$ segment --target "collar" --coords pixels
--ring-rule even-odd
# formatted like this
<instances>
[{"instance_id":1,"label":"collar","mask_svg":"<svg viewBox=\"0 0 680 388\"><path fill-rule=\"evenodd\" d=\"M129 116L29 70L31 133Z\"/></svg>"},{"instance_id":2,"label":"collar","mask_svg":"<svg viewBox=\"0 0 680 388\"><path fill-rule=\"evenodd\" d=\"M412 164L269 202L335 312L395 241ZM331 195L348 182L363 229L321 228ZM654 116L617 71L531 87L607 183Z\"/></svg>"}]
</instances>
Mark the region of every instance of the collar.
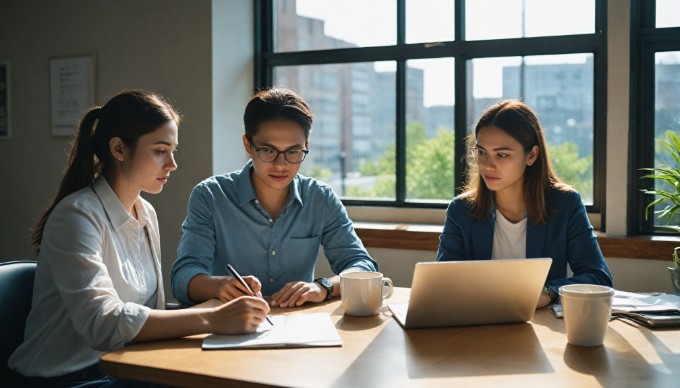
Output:
<instances>
[{"instance_id":1,"label":"collar","mask_svg":"<svg viewBox=\"0 0 680 388\"><path fill-rule=\"evenodd\" d=\"M142 203L140 198L136 199L134 206L139 219L135 220L127 211L120 200L112 189L107 180L102 175L95 180L92 186L95 193L99 198L106 213L115 230L132 221L137 222L140 227L145 227L149 219L148 213Z\"/></svg>"},{"instance_id":2,"label":"collar","mask_svg":"<svg viewBox=\"0 0 680 388\"><path fill-rule=\"evenodd\" d=\"M245 204L257 199L255 191L252 183L251 174L253 169L252 160L249 160L239 174L238 187L238 191L239 205L242 206ZM304 205L300 194L300 183L299 174L294 177L289 186L289 203L296 199L299 202L301 206Z\"/></svg>"},{"instance_id":3,"label":"collar","mask_svg":"<svg viewBox=\"0 0 680 388\"><path fill-rule=\"evenodd\" d=\"M495 220L497 217L497 213L495 212L499 211L496 206L495 198L494 200L491 207L490 214L491 218ZM528 220L528 212L526 208L524 211L524 216L523 218Z\"/></svg>"}]
</instances>

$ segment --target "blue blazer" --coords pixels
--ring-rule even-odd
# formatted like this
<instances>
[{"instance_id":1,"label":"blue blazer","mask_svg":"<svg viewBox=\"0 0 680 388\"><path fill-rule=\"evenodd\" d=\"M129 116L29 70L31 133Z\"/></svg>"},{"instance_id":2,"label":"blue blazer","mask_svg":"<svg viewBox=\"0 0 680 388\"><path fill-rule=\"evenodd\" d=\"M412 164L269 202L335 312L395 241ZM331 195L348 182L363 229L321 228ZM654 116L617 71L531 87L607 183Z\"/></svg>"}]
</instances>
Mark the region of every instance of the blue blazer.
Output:
<instances>
[{"instance_id":1,"label":"blue blazer","mask_svg":"<svg viewBox=\"0 0 680 388\"><path fill-rule=\"evenodd\" d=\"M609 286L613 285L612 277L596 239L592 226L589 221L579 193L550 190L546 198L552 210L548 215L548 222L544 224L533 224L530 219L527 224L526 247L526 258L550 257L553 261L545 284L557 294L560 286L568 284L593 284ZM484 221L477 221L470 216L471 205L467 200L457 197L448 206L445 226L441 235L436 261L485 260L491 259L495 222L495 208ZM567 263L573 273L573 277L567 279Z\"/></svg>"}]
</instances>

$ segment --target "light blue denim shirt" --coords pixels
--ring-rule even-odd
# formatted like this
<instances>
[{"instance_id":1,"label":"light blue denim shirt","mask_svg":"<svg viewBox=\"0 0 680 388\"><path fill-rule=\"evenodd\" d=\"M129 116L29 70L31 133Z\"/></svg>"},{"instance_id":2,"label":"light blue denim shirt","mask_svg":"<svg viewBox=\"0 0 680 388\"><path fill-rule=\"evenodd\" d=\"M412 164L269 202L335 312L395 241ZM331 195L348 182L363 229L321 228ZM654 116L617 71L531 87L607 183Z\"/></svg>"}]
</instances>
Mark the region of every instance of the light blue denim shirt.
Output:
<instances>
[{"instance_id":1,"label":"light blue denim shirt","mask_svg":"<svg viewBox=\"0 0 680 388\"><path fill-rule=\"evenodd\" d=\"M335 274L352 267L367 271L377 271L377 264L370 257L355 232L343 205L329 186L312 178L297 175L291 183L288 202L275 221L259 204L251 180L252 161L248 162L242 170L209 178L197 185L190 196L187 215L182 227L182 235L176 259L171 272L171 285L174 296L182 303L193 304L188 295L188 284L195 275L204 274L219 276L228 275L227 264L232 264L241 275L252 275L258 278L262 284L262 295L270 295L278 291L287 283L293 281L312 282L320 244Z\"/></svg>"}]
</instances>

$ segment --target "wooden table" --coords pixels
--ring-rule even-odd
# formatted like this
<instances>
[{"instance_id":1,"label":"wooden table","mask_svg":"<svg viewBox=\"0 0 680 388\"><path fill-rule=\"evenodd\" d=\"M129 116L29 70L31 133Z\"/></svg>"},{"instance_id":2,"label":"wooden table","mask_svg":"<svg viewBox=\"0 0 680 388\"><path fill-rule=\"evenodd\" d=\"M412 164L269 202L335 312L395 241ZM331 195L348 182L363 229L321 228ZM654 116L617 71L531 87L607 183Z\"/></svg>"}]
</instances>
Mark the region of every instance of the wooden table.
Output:
<instances>
[{"instance_id":1,"label":"wooden table","mask_svg":"<svg viewBox=\"0 0 680 388\"><path fill-rule=\"evenodd\" d=\"M104 354L101 358L101 369L109 375L171 385L193 387L224 385L235 386L362 387L472 386L477 387L518 386L582 387L591 386L626 387L680 387L680 330L648 330L617 320L610 321L604 347L583 348L567 345L563 320L556 319L545 309L538 310L530 323L434 329L403 330L386 309L381 314L370 317L344 317L340 301L334 300L323 304L289 310L273 309L272 314L325 311L330 313L343 340L343 347L327 348L201 351L202 336L130 345L120 350ZM396 288L392 301L407 301L409 289Z\"/></svg>"}]
</instances>

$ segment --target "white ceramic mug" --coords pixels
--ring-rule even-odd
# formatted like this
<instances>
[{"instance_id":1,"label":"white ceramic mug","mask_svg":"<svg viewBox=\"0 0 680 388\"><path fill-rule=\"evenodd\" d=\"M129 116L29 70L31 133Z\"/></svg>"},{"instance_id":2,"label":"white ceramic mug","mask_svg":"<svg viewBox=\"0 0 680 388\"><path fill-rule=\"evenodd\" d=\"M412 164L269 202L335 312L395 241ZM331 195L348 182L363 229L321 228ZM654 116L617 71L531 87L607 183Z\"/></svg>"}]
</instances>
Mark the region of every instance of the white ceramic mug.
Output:
<instances>
[{"instance_id":1,"label":"white ceramic mug","mask_svg":"<svg viewBox=\"0 0 680 388\"><path fill-rule=\"evenodd\" d=\"M567 334L568 343L573 345L590 347L602 345L604 340L610 318L614 289L605 286L582 284L563 285L559 290L560 297L563 308L563 313Z\"/></svg>"},{"instance_id":2,"label":"white ceramic mug","mask_svg":"<svg viewBox=\"0 0 680 388\"><path fill-rule=\"evenodd\" d=\"M366 316L378 314L379 310L383 303L383 300L390 297L393 292L393 284L390 278L384 277L382 273L376 272L348 272L340 274L340 284L342 303L345 314L356 316Z\"/></svg>"}]
</instances>

